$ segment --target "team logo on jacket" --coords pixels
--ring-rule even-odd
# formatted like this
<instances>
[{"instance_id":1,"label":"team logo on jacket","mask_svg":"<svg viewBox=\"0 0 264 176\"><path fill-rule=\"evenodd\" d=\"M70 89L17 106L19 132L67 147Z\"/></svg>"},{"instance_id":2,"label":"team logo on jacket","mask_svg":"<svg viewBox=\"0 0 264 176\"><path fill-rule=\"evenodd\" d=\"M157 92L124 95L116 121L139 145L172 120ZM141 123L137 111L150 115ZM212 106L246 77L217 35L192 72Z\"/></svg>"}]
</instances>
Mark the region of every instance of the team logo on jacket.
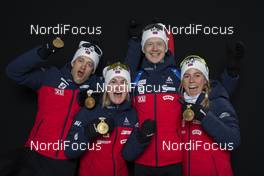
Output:
<instances>
[{"instance_id":1,"label":"team logo on jacket","mask_svg":"<svg viewBox=\"0 0 264 176\"><path fill-rule=\"evenodd\" d=\"M122 139L121 141L120 139L120 144L125 144L127 140L128 139Z\"/></svg>"},{"instance_id":2,"label":"team logo on jacket","mask_svg":"<svg viewBox=\"0 0 264 176\"><path fill-rule=\"evenodd\" d=\"M97 140L97 143L100 144L110 144L111 142L111 140Z\"/></svg>"},{"instance_id":3,"label":"team logo on jacket","mask_svg":"<svg viewBox=\"0 0 264 176\"><path fill-rule=\"evenodd\" d=\"M138 96L137 99L138 99L138 103L145 103L146 101L146 96L144 95L140 96Z\"/></svg>"},{"instance_id":4,"label":"team logo on jacket","mask_svg":"<svg viewBox=\"0 0 264 176\"><path fill-rule=\"evenodd\" d=\"M81 86L78 88L83 89L88 89L89 87L89 85L85 85L87 84Z\"/></svg>"},{"instance_id":5,"label":"team logo on jacket","mask_svg":"<svg viewBox=\"0 0 264 176\"><path fill-rule=\"evenodd\" d=\"M146 84L146 79L141 79L143 80L138 81L138 85L141 85Z\"/></svg>"},{"instance_id":6,"label":"team logo on jacket","mask_svg":"<svg viewBox=\"0 0 264 176\"><path fill-rule=\"evenodd\" d=\"M121 135L130 135L131 134L131 130L122 130L121 133Z\"/></svg>"},{"instance_id":7,"label":"team logo on jacket","mask_svg":"<svg viewBox=\"0 0 264 176\"><path fill-rule=\"evenodd\" d=\"M76 121L75 120L74 125L80 127L82 122L80 121Z\"/></svg>"},{"instance_id":8,"label":"team logo on jacket","mask_svg":"<svg viewBox=\"0 0 264 176\"><path fill-rule=\"evenodd\" d=\"M171 77L169 75L168 78L167 78L165 83L168 84L173 84L173 81Z\"/></svg>"},{"instance_id":9,"label":"team logo on jacket","mask_svg":"<svg viewBox=\"0 0 264 176\"><path fill-rule=\"evenodd\" d=\"M130 123L127 117L125 117L125 119L123 123L124 126L130 126Z\"/></svg>"},{"instance_id":10,"label":"team logo on jacket","mask_svg":"<svg viewBox=\"0 0 264 176\"><path fill-rule=\"evenodd\" d=\"M176 88L174 87L170 87L166 85L162 85L163 92L173 91L174 93L176 90Z\"/></svg>"},{"instance_id":11,"label":"team logo on jacket","mask_svg":"<svg viewBox=\"0 0 264 176\"><path fill-rule=\"evenodd\" d=\"M165 95L164 97L163 95L163 100L166 100L164 101L168 100L173 101L174 99L174 97L170 95Z\"/></svg>"},{"instance_id":12,"label":"team logo on jacket","mask_svg":"<svg viewBox=\"0 0 264 176\"><path fill-rule=\"evenodd\" d=\"M61 82L58 87L60 89L64 89L68 86L63 82Z\"/></svg>"},{"instance_id":13,"label":"team logo on jacket","mask_svg":"<svg viewBox=\"0 0 264 176\"><path fill-rule=\"evenodd\" d=\"M194 129L196 130L192 130L192 134L195 135L201 135L202 133L202 131L200 130Z\"/></svg>"},{"instance_id":14,"label":"team logo on jacket","mask_svg":"<svg viewBox=\"0 0 264 176\"><path fill-rule=\"evenodd\" d=\"M231 115L227 112L224 112L220 114L219 118L229 117Z\"/></svg>"},{"instance_id":15,"label":"team logo on jacket","mask_svg":"<svg viewBox=\"0 0 264 176\"><path fill-rule=\"evenodd\" d=\"M65 79L61 77L61 81L57 88L54 89L55 93L54 91L55 95L65 96L64 95L64 90L68 85L69 87L69 84Z\"/></svg>"},{"instance_id":16,"label":"team logo on jacket","mask_svg":"<svg viewBox=\"0 0 264 176\"><path fill-rule=\"evenodd\" d=\"M60 89L65 89L68 85L69 87L69 84L65 79L61 77L61 81L58 87Z\"/></svg>"},{"instance_id":17,"label":"team logo on jacket","mask_svg":"<svg viewBox=\"0 0 264 176\"><path fill-rule=\"evenodd\" d=\"M75 133L74 138L74 140L78 140L78 133Z\"/></svg>"},{"instance_id":18,"label":"team logo on jacket","mask_svg":"<svg viewBox=\"0 0 264 176\"><path fill-rule=\"evenodd\" d=\"M54 89L55 93L54 91L55 95L65 96L64 95L64 89L60 89L56 88Z\"/></svg>"}]
</instances>

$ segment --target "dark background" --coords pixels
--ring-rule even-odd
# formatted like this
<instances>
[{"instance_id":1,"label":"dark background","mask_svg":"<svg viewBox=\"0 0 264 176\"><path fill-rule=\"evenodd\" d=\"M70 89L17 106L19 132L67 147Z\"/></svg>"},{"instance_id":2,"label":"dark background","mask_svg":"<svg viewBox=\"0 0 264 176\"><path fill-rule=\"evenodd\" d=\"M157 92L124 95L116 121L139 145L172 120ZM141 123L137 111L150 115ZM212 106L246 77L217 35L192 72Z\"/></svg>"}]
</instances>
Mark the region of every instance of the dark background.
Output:
<instances>
[{"instance_id":1,"label":"dark background","mask_svg":"<svg viewBox=\"0 0 264 176\"><path fill-rule=\"evenodd\" d=\"M84 2L26 1L10 1L1 6L1 39L1 60L0 71L1 91L0 142L0 156L13 151L23 145L33 125L37 107L36 96L31 90L17 85L6 76L5 68L8 63L17 56L37 45L44 43L55 36L52 35L30 35L30 24L38 24L44 26L52 26L58 24L70 24L76 26L101 26L102 35L60 35L65 41L65 48L55 55L50 57L49 64L55 65L59 67L71 60L80 40L87 40L96 39L100 41L104 54L103 58L96 73L100 74L102 68L105 64L125 57L128 38L127 33L129 20L133 18L142 23L150 23L153 18L158 17L163 19L164 23L174 26L185 26L190 24L201 24L211 26L234 26L234 35L208 35L174 35L176 60L178 64L183 57L190 54L198 54L206 58L210 69L210 78L216 78L223 70L226 63L226 43L233 44L237 40L242 40L246 46L246 54L241 64L241 73L238 87L232 98L232 102L239 116L242 140L240 148L233 152L232 161L235 175L263 175L263 151L262 142L264 135L262 127L264 123L262 109L263 92L264 88L262 72L263 68L262 43L264 29L262 12L264 9L253 1L249 4L214 2L204 4L196 3L180 4L176 1L138 2L133 1L120 3L88 1Z\"/></svg>"}]
</instances>

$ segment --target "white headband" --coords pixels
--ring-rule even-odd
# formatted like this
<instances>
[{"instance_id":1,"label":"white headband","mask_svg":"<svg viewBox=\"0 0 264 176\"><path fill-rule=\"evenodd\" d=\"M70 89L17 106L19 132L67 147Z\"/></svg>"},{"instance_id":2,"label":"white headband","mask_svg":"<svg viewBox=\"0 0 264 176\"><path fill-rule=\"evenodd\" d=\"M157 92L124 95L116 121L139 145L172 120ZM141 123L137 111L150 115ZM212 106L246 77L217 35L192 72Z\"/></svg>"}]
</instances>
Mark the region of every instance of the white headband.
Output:
<instances>
[{"instance_id":1,"label":"white headband","mask_svg":"<svg viewBox=\"0 0 264 176\"><path fill-rule=\"evenodd\" d=\"M168 40L165 28L165 25L161 24L162 23L157 23L157 25L159 25L164 29L162 30L161 30L157 28L154 26L152 26L154 27L144 31L142 35L141 46L142 44L142 52L144 52L144 46L147 40L151 38L155 37L159 38L163 40L166 46L166 48L165 52L167 52L168 48Z\"/></svg>"},{"instance_id":2,"label":"white headband","mask_svg":"<svg viewBox=\"0 0 264 176\"><path fill-rule=\"evenodd\" d=\"M209 70L206 63L204 59L199 56L195 55L192 55L188 56L182 61L181 66L181 80L182 80L185 73L188 69L193 68L197 69L197 70L201 71L207 80L208 82L209 80Z\"/></svg>"},{"instance_id":3,"label":"white headband","mask_svg":"<svg viewBox=\"0 0 264 176\"><path fill-rule=\"evenodd\" d=\"M125 69L120 67L121 66L118 66L112 69L109 69L110 66L108 66L103 69L103 75L105 79L105 86L107 86L111 80L112 79L117 76L123 77L127 82L129 86L131 82L131 79L129 71Z\"/></svg>"},{"instance_id":4,"label":"white headband","mask_svg":"<svg viewBox=\"0 0 264 176\"><path fill-rule=\"evenodd\" d=\"M94 73L97 67L101 56L102 56L102 52L100 48L98 46L94 45L92 45L88 47L84 47L83 44L90 44L90 43L85 41L81 41L79 44L79 48L76 52L71 62L72 66L73 64L73 63L78 57L83 56L90 58L93 62L94 64L94 68L93 73ZM95 50L95 47L97 47L97 48L100 52L101 53L97 53Z\"/></svg>"}]
</instances>

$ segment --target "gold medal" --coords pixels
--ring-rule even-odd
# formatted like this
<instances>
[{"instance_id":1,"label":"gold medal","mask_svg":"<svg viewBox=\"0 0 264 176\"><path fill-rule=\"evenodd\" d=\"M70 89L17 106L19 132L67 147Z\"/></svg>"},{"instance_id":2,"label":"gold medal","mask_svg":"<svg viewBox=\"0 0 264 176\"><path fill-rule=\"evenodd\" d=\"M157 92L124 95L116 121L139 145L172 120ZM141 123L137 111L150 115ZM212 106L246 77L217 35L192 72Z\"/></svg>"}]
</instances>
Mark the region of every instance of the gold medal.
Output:
<instances>
[{"instance_id":1,"label":"gold medal","mask_svg":"<svg viewBox=\"0 0 264 176\"><path fill-rule=\"evenodd\" d=\"M60 48L64 47L64 43L63 40L58 37L56 38L52 41L53 46L56 48Z\"/></svg>"},{"instance_id":2,"label":"gold medal","mask_svg":"<svg viewBox=\"0 0 264 176\"><path fill-rule=\"evenodd\" d=\"M95 105L95 99L93 97L89 96L88 96L85 101L85 105L88 109L92 109Z\"/></svg>"},{"instance_id":3,"label":"gold medal","mask_svg":"<svg viewBox=\"0 0 264 176\"><path fill-rule=\"evenodd\" d=\"M95 100L92 96L91 98L92 90L88 90L87 93L88 96L85 100L85 105L88 109L92 109L95 105Z\"/></svg>"},{"instance_id":4,"label":"gold medal","mask_svg":"<svg viewBox=\"0 0 264 176\"><path fill-rule=\"evenodd\" d=\"M107 119L103 117L99 117L99 121L100 120L102 121L97 125L97 129L98 133L99 133L103 135L106 135L104 134L108 133L109 129L109 127L107 123L106 124L104 120Z\"/></svg>"},{"instance_id":5,"label":"gold medal","mask_svg":"<svg viewBox=\"0 0 264 176\"><path fill-rule=\"evenodd\" d=\"M186 121L192 121L194 117L195 114L194 113L192 109L191 110L191 105L187 105L187 109L183 112L183 119Z\"/></svg>"}]
</instances>

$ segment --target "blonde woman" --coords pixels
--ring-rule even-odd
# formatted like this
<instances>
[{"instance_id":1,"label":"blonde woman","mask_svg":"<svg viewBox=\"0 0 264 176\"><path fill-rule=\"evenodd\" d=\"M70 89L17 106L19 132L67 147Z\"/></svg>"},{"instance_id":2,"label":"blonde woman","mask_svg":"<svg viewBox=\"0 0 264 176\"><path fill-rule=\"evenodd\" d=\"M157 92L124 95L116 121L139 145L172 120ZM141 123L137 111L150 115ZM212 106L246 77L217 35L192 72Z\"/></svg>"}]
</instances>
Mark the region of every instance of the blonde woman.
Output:
<instances>
[{"instance_id":1,"label":"blonde woman","mask_svg":"<svg viewBox=\"0 0 264 176\"><path fill-rule=\"evenodd\" d=\"M70 158L76 158L81 156L80 160L79 175L84 176L88 175L91 176L112 176L119 175L124 176L128 175L128 171L125 160L134 160L144 149L149 143L151 135L153 132L152 124L155 124L150 120L146 121L140 129L136 127L138 122L136 111L131 106L130 101L129 88L131 80L128 66L125 65L118 62L107 67L102 71L105 79L105 90L103 94L103 99L102 104L98 104L94 109L89 110L84 107L82 108L75 118L73 122L67 138L69 142L66 146L65 154ZM130 142L126 145L125 145L129 137ZM136 145L136 148L131 148ZM133 145L130 144L132 141Z\"/></svg>"},{"instance_id":2,"label":"blonde woman","mask_svg":"<svg viewBox=\"0 0 264 176\"><path fill-rule=\"evenodd\" d=\"M240 142L240 134L237 116L235 111L229 100L226 90L216 81L212 82L209 81L209 70L204 59L196 55L191 55L184 59L181 64L181 91L184 99L183 106L182 134L184 144L189 143L189 148L185 146L184 154L183 171L184 175L199 176L223 175L228 176L233 175L230 158L231 151L238 147Z\"/></svg>"}]
</instances>

